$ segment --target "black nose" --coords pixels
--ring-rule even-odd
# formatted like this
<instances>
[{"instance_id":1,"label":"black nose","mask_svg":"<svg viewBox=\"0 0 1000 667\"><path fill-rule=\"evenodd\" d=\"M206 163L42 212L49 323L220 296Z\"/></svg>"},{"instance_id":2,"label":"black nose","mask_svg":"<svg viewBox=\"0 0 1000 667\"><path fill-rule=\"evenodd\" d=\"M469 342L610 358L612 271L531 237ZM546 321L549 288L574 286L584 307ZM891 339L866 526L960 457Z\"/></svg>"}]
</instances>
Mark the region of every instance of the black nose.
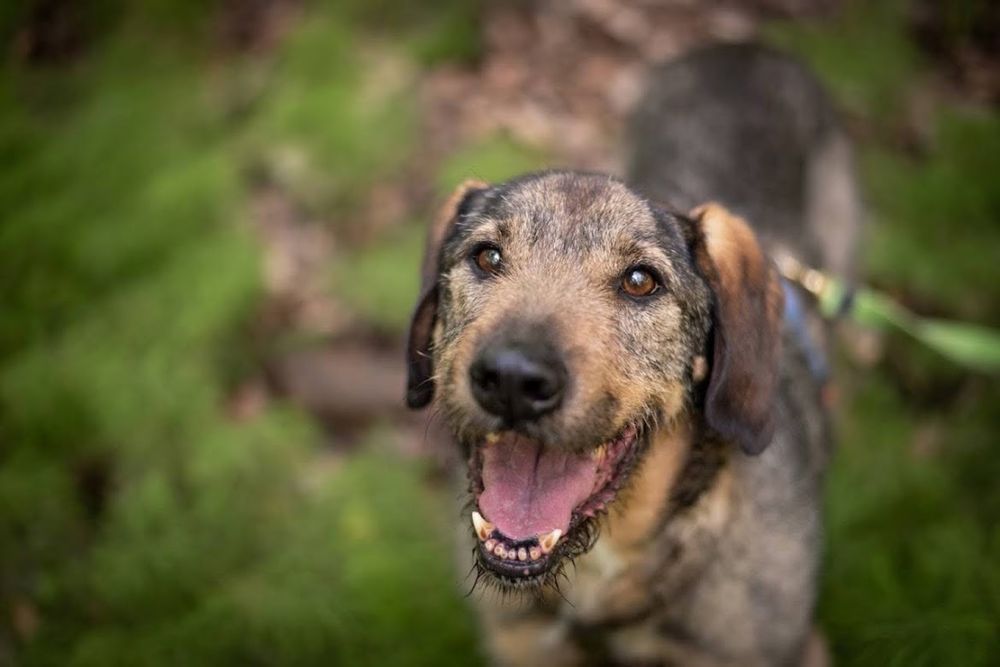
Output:
<instances>
[{"instance_id":1,"label":"black nose","mask_svg":"<svg viewBox=\"0 0 1000 667\"><path fill-rule=\"evenodd\" d=\"M470 380L473 395L479 404L490 413L502 417L510 424L534 420L557 408L562 398L566 382L566 369L558 355L548 347L528 344L500 344L488 346L482 350L470 368Z\"/></svg>"}]
</instances>

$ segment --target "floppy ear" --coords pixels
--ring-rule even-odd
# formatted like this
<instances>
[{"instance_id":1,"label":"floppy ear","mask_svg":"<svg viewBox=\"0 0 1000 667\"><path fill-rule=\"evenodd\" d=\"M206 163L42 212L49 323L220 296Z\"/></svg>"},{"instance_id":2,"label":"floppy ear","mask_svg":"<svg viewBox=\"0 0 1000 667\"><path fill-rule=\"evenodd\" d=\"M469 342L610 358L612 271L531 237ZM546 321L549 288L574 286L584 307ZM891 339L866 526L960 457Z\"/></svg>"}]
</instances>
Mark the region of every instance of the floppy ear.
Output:
<instances>
[{"instance_id":1,"label":"floppy ear","mask_svg":"<svg viewBox=\"0 0 1000 667\"><path fill-rule=\"evenodd\" d=\"M747 454L758 454L769 444L774 432L774 405L777 392L783 310L783 293L775 269L763 252L752 230L746 222L714 202L697 207L691 214L701 232L701 243L694 248L695 261L714 294L712 363L705 402L705 417L709 426L724 438L738 443Z\"/></svg>"},{"instance_id":2,"label":"floppy ear","mask_svg":"<svg viewBox=\"0 0 1000 667\"><path fill-rule=\"evenodd\" d=\"M407 353L407 387L406 402L409 407L415 409L424 407L432 400L434 391L433 366L430 347L437 316L440 250L449 230L464 211L470 198L489 186L481 181L467 180L456 189L443 205L429 230L422 266L420 296L412 317L408 336Z\"/></svg>"}]
</instances>

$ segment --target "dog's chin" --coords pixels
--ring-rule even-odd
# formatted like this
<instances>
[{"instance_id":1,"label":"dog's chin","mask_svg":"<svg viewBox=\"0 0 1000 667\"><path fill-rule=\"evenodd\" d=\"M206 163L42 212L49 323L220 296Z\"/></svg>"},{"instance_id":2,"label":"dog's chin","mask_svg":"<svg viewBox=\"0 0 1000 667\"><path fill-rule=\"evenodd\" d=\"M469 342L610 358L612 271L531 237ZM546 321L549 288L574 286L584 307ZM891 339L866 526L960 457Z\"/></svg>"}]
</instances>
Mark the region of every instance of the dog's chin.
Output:
<instances>
[{"instance_id":1,"label":"dog's chin","mask_svg":"<svg viewBox=\"0 0 1000 667\"><path fill-rule=\"evenodd\" d=\"M469 470L472 494L471 523L476 539L476 558L478 569L496 584L509 588L539 587L553 581L564 563L589 550L597 536L597 521L615 499L637 463L647 441L645 432L635 424L629 424L611 439L580 451L548 444L513 431L493 432L470 445Z\"/></svg>"}]
</instances>

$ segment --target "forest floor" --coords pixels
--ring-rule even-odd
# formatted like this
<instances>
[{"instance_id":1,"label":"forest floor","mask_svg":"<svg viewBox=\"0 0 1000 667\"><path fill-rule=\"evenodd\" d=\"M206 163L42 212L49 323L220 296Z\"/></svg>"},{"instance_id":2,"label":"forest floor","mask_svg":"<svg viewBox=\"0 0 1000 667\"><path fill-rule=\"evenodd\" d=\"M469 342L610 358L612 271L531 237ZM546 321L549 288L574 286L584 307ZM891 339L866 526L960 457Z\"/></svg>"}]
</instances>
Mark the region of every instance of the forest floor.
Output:
<instances>
[{"instance_id":1,"label":"forest floor","mask_svg":"<svg viewBox=\"0 0 1000 667\"><path fill-rule=\"evenodd\" d=\"M989 8L936 14L925 4L767 1L732 4L590 0L482 5L451 0L416 4L278 1L153 3L126 12L110 0L91 16L64 2L35 3L37 11L0 13L0 37L11 44L0 82L0 290L0 663L47 664L203 663L468 665L479 655L476 629L451 559L456 504L444 474L453 456L433 419L404 411L401 340L415 296L425 221L448 191L467 176L496 180L535 168L562 165L619 172L621 129L650 65L709 41L757 38L798 54L826 80L856 141L870 211L860 277L923 314L1000 326L1000 79L996 45L997 16ZM828 484L828 543L819 616L837 661L849 665L985 665L1000 662L1000 410L997 378L955 366L902 335L845 327L838 351L838 453Z\"/></svg>"}]
</instances>

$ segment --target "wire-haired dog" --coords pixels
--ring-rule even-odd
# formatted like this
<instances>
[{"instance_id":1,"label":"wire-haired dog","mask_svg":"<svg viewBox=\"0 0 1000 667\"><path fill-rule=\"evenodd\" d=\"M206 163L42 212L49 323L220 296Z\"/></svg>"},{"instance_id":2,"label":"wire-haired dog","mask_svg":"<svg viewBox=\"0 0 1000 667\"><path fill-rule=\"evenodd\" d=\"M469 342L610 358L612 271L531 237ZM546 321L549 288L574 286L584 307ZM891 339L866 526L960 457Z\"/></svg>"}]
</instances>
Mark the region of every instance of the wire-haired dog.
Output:
<instances>
[{"instance_id":1,"label":"wire-haired dog","mask_svg":"<svg viewBox=\"0 0 1000 667\"><path fill-rule=\"evenodd\" d=\"M633 120L630 185L605 175L571 172L534 173L502 184L464 183L431 229L421 298L414 315L409 344L409 405L420 408L434 400L466 456L471 497L468 520L478 575L505 590L527 589L520 602L482 600L489 648L498 664L564 664L795 665L821 653L810 638L821 542L821 483L830 441L821 392L824 381L822 328L796 288L783 284L763 248L847 273L859 209L848 147L820 86L796 63L755 46L712 47L660 69Z\"/></svg>"}]
</instances>

